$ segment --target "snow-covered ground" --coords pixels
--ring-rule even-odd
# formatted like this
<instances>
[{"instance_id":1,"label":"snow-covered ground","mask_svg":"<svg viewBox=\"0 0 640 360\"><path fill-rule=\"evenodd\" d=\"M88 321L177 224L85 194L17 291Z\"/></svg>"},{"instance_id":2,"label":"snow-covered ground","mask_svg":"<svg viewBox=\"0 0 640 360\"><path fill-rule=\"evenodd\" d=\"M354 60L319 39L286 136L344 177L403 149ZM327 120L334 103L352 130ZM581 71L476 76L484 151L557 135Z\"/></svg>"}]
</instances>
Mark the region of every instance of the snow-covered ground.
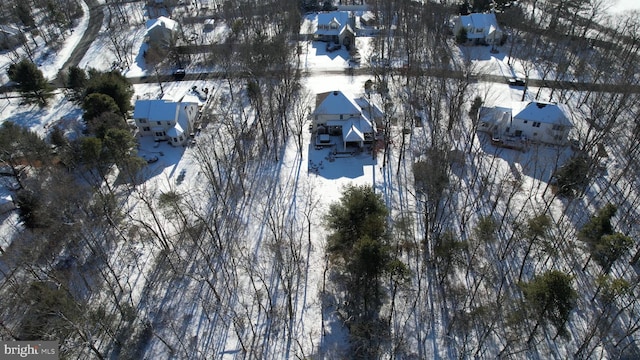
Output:
<instances>
[{"instance_id":1,"label":"snow-covered ground","mask_svg":"<svg viewBox=\"0 0 640 360\"><path fill-rule=\"evenodd\" d=\"M637 0L610 0L610 10L608 10L612 13L619 13L631 11L631 10L640 11L640 2Z\"/></svg>"},{"instance_id":2,"label":"snow-covered ground","mask_svg":"<svg viewBox=\"0 0 640 360\"><path fill-rule=\"evenodd\" d=\"M282 307L282 294L265 294L281 285L273 269L266 215L272 214L270 207L290 206L292 214L287 220L304 219L309 200L316 199L311 240L306 255L306 273L295 303L296 323L288 332L296 334L296 350L286 352L281 329L274 330L275 343L261 354L264 358L301 357L335 358L345 346L346 333L333 310L323 297L324 245L323 215L330 204L339 198L343 187L350 184L372 185L385 196L393 215L405 209L417 217L419 204L400 185L400 177L388 166L383 168L381 154L375 159L367 152L351 157L331 159L328 150L317 150L311 145L311 136L305 125L303 151L299 152L292 140L287 143L282 158L260 169L265 173L249 175L266 184L244 198L243 208L227 210L221 217L229 215L237 216L241 225L236 236L243 254L239 254L242 277L236 279L236 302L217 303L204 288L205 279L172 273L169 288L158 287L153 278L155 271L168 271L157 264L160 258L158 247L145 245L143 241L120 244L112 261L119 266L142 318L157 320L155 335L147 349L149 358L167 358L166 340L181 353L192 345L191 356L237 358L242 346L240 337L253 331L261 332L273 324L272 320L283 308L276 306L268 314L259 309L267 295ZM467 159L469 168L493 169L482 181L499 188L520 187L513 203L515 208L545 204L549 197L543 191L552 168L571 154L570 149L539 145L525 153L493 147L481 136L475 139ZM198 151L225 132L213 122L197 136L195 146L177 148L145 138L140 139L139 154L158 156L158 161L147 166L144 171L146 181L136 191L148 191L155 200L160 193L176 191L195 201L200 208L208 206L210 191ZM358 96L363 94L364 84L371 77L336 74L348 67L348 54L344 49L328 54L322 42L304 42L301 63L309 75L302 80L303 89L314 97L317 93L339 90ZM0 99L3 121L10 120L31 128L44 136L53 124L64 122L70 130L78 127L81 110L58 94L45 109L18 105L18 99ZM407 293L407 297L416 296L427 305L434 307L430 320L426 313L412 314L405 302L405 321L416 314L415 324L402 329L409 330L408 348L426 348L425 359L449 355L446 345L437 342L445 333L436 315L442 311L426 294ZM469 48L476 65L476 71L509 77L523 75L520 63L508 67L503 47L498 54L491 54L488 47ZM524 89L511 87L504 83L481 82L472 86L472 93L485 95L485 105L518 106ZM225 80L191 81L163 83L162 89L166 97L180 98L193 87L213 89L211 96L213 102L228 98L230 90ZM115 58L109 52L108 37L102 37L92 45L80 66L109 70ZM49 56L42 66L48 76L54 76L73 45L72 38L83 32L80 25L61 52ZM411 156L418 157L428 136L424 129L416 129L407 152L410 157L403 169L410 180ZM149 214L133 194L127 204L132 221L148 222ZM157 98L160 94L160 84L134 85L136 98ZM132 55L137 59L128 71L129 77L144 74L139 52ZM454 175L461 187L474 187L466 170ZM563 203L556 201L551 204L550 212L556 219L564 216ZM141 47L140 27L130 32L134 50ZM362 59L368 59L369 39L358 39ZM263 280L265 286L255 290L252 276L272 276ZM236 324L234 316L245 311L249 323ZM391 146L391 165L398 161L397 147ZM0 231L9 231L16 221L13 215ZM531 100L538 89L530 88L524 99ZM207 281L220 275L225 271L206 273ZM173 220L167 215L167 229L175 230ZM507 214L510 209L501 202L497 209ZM393 137L401 136L399 127L393 127ZM620 1L617 6L633 5L633 1ZM415 333L423 334L422 343L418 343ZM423 270L410 264L411 269L417 273ZM194 267L205 266L202 258ZM485 204L478 204L481 211L487 210ZM241 83L234 91L242 91Z\"/></svg>"}]
</instances>

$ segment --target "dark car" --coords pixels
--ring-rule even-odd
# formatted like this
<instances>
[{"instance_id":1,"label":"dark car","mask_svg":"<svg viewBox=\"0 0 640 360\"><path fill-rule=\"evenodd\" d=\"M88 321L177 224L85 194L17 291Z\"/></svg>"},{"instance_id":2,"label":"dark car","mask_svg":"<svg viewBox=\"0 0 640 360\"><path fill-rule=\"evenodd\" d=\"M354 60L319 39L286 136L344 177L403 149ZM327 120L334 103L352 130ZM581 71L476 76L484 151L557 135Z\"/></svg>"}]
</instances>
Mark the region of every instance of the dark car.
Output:
<instances>
[{"instance_id":1,"label":"dark car","mask_svg":"<svg viewBox=\"0 0 640 360\"><path fill-rule=\"evenodd\" d=\"M508 84L511 86L525 86L526 84L525 80L515 77L513 78L509 78L508 80Z\"/></svg>"},{"instance_id":2,"label":"dark car","mask_svg":"<svg viewBox=\"0 0 640 360\"><path fill-rule=\"evenodd\" d=\"M182 80L185 77L186 73L185 69L179 68L181 69L176 69L173 73L173 75L174 79L178 80Z\"/></svg>"}]
</instances>

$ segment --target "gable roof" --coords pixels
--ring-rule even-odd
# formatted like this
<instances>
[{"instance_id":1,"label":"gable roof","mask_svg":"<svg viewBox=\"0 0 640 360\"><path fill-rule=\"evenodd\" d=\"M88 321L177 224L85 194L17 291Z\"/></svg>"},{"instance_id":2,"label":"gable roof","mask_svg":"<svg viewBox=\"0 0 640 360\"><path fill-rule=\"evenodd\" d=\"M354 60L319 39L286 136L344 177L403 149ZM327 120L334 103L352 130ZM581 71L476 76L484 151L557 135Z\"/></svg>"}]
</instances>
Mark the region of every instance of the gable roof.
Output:
<instances>
[{"instance_id":1,"label":"gable roof","mask_svg":"<svg viewBox=\"0 0 640 360\"><path fill-rule=\"evenodd\" d=\"M362 114L362 110L358 104L351 98L346 96L342 91L333 91L331 92L321 93L316 96L316 108L313 114L316 115L336 115L345 114L358 115Z\"/></svg>"},{"instance_id":2,"label":"gable roof","mask_svg":"<svg viewBox=\"0 0 640 360\"><path fill-rule=\"evenodd\" d=\"M479 29L483 29L482 33L470 32L467 34L468 38L485 37L499 30L499 28L496 17L494 13L472 13L468 15L461 15L459 19L461 26L466 28Z\"/></svg>"},{"instance_id":3,"label":"gable roof","mask_svg":"<svg viewBox=\"0 0 640 360\"><path fill-rule=\"evenodd\" d=\"M171 121L175 120L179 107L180 103L178 103L160 99L146 99L144 100L137 100L135 104L133 117L136 119L146 119L152 121Z\"/></svg>"},{"instance_id":4,"label":"gable roof","mask_svg":"<svg viewBox=\"0 0 640 360\"><path fill-rule=\"evenodd\" d=\"M315 34L320 35L337 35L344 31L344 28L349 25L349 12L341 11L333 11L335 12L319 13L317 16L317 25L316 29ZM330 28L331 23L336 25L335 29ZM327 29L322 27L322 25L330 27Z\"/></svg>"},{"instance_id":5,"label":"gable roof","mask_svg":"<svg viewBox=\"0 0 640 360\"><path fill-rule=\"evenodd\" d=\"M363 132L358 127L355 123L350 121L342 127L343 137L343 141L348 142L359 142L365 140Z\"/></svg>"},{"instance_id":6,"label":"gable roof","mask_svg":"<svg viewBox=\"0 0 640 360\"><path fill-rule=\"evenodd\" d=\"M178 26L177 22L169 18L162 16L159 17L155 19L153 19L147 20L146 25L147 29L147 33L153 29L158 28L165 28L171 31L176 31Z\"/></svg>"},{"instance_id":7,"label":"gable roof","mask_svg":"<svg viewBox=\"0 0 640 360\"><path fill-rule=\"evenodd\" d=\"M570 119L571 115L567 106L563 104L558 104L546 102L541 102L531 101L519 112L514 117L514 118L523 120L560 125L570 127L574 127Z\"/></svg>"}]
</instances>

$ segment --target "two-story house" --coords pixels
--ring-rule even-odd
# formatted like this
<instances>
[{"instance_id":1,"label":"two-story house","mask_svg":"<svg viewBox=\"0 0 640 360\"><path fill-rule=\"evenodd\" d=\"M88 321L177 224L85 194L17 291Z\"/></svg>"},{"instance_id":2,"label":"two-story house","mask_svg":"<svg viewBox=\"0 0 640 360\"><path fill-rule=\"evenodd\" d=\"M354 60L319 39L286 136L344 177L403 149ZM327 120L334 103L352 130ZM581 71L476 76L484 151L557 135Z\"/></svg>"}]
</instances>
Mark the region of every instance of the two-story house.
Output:
<instances>
[{"instance_id":1,"label":"two-story house","mask_svg":"<svg viewBox=\"0 0 640 360\"><path fill-rule=\"evenodd\" d=\"M140 135L143 136L153 136L154 140L159 141L167 140L174 146L185 145L188 141L191 133L193 132L194 124L198 114L198 104L194 102L175 102L158 99L151 99L149 100L140 100L136 101L133 116Z\"/></svg>"}]
</instances>

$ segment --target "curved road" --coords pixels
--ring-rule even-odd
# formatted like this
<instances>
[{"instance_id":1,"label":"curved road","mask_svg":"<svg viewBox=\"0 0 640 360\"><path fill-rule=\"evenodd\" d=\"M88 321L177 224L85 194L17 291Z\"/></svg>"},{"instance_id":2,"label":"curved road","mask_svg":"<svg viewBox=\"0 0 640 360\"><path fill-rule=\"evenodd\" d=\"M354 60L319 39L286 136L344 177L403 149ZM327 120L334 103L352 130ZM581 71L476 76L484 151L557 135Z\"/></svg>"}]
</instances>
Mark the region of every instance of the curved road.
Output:
<instances>
[{"instance_id":1,"label":"curved road","mask_svg":"<svg viewBox=\"0 0 640 360\"><path fill-rule=\"evenodd\" d=\"M75 48L74 48L69 57L60 70L64 70L72 66L77 66L80 62L88 50L89 46L94 42L99 33L103 23L104 18L103 5L99 4L96 0L84 0L89 8L89 15L88 26L86 30ZM63 86L62 79L60 79L60 74L52 82L57 86Z\"/></svg>"}]
</instances>

